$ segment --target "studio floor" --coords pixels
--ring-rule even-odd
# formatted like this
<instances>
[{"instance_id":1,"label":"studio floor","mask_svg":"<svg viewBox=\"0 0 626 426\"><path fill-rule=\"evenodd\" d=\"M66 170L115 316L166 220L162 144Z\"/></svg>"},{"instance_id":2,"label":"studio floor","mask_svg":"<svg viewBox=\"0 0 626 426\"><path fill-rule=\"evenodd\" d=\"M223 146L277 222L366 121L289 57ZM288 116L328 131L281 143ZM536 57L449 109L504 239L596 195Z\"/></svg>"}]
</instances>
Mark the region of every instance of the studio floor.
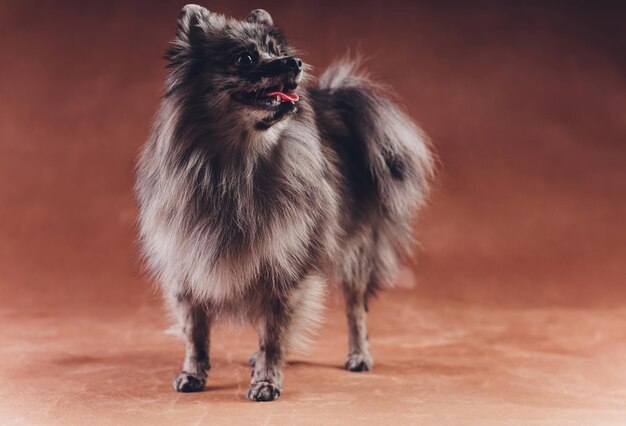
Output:
<instances>
[{"instance_id":1,"label":"studio floor","mask_svg":"<svg viewBox=\"0 0 626 426\"><path fill-rule=\"evenodd\" d=\"M21 312L2 305L0 335L0 424L5 425L239 424L314 425L366 424L420 425L506 425L553 424L573 425L626 424L626 309L537 308L533 309L482 307L460 302L432 303L415 299L415 292L394 289L373 303L371 311L371 340L376 363L373 372L351 373L341 369L346 347L343 316L339 302L331 296L325 322L310 355L292 355L286 373L284 393L277 402L253 403L243 397L250 378L246 360L254 348L254 333L225 326L217 331L212 348L213 366L206 392L191 394L174 393L170 384L182 358L182 343L163 332L168 322L156 298L136 309L111 309L101 306L68 306L56 311L44 308Z\"/></svg>"}]
</instances>

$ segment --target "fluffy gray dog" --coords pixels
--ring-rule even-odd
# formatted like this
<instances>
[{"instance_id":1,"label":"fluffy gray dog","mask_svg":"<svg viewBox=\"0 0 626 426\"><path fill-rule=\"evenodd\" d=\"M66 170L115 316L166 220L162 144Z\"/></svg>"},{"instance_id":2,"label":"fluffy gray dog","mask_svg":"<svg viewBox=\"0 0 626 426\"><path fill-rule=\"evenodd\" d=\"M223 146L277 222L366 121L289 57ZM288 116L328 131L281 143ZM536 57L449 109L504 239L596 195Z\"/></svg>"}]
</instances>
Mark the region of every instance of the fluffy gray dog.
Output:
<instances>
[{"instance_id":1,"label":"fluffy gray dog","mask_svg":"<svg viewBox=\"0 0 626 426\"><path fill-rule=\"evenodd\" d=\"M339 283L345 296L349 329L349 350L345 368L356 372L372 368L367 329L367 304L370 297L393 282L400 259L407 255L412 241L412 216L426 195L432 170L431 156L420 130L364 76L347 62L333 66L322 75L316 88L305 89L307 66L298 58L266 10L254 10L244 21L227 18L195 5L186 5L180 13L175 40L166 54L171 71L151 136L142 151L138 166L136 189L140 210L140 234L144 255L178 321L187 348L181 372L174 380L175 391L188 392L203 390L210 367L209 338L211 326L223 316L250 320L258 327L259 347L251 362L254 366L248 398L258 401L274 400L280 395L283 381L282 369L288 349L299 346L318 318L326 277Z\"/></svg>"}]
</instances>

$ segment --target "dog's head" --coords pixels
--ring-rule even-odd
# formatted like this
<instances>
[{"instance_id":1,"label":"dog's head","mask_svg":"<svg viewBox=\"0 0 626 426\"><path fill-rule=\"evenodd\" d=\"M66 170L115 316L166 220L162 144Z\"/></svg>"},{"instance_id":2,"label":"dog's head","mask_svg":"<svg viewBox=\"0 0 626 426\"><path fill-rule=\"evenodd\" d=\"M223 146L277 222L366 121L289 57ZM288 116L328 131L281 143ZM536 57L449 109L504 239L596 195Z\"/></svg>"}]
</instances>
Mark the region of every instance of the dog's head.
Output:
<instances>
[{"instance_id":1,"label":"dog's head","mask_svg":"<svg viewBox=\"0 0 626 426\"><path fill-rule=\"evenodd\" d=\"M180 11L175 40L165 55L173 69L169 82L169 91L184 90L186 95L209 110L213 116L232 124L244 127L249 130L264 131L289 117L297 108L299 97L297 90L304 77L304 65L287 43L286 39L274 23L268 12L260 9L252 11L245 20L237 20L213 13L198 5L187 5Z\"/></svg>"}]
</instances>

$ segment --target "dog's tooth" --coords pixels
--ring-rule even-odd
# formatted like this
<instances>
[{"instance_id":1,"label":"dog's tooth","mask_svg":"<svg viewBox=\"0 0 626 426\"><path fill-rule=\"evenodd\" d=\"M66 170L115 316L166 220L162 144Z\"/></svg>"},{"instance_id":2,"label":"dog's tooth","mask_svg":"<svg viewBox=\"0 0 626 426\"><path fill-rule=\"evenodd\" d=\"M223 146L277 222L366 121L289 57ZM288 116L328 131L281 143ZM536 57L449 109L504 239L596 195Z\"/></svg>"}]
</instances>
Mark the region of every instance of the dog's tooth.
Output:
<instances>
[{"instance_id":1,"label":"dog's tooth","mask_svg":"<svg viewBox=\"0 0 626 426\"><path fill-rule=\"evenodd\" d=\"M276 95L276 101L279 102L280 102L281 99L279 95Z\"/></svg>"}]
</instances>

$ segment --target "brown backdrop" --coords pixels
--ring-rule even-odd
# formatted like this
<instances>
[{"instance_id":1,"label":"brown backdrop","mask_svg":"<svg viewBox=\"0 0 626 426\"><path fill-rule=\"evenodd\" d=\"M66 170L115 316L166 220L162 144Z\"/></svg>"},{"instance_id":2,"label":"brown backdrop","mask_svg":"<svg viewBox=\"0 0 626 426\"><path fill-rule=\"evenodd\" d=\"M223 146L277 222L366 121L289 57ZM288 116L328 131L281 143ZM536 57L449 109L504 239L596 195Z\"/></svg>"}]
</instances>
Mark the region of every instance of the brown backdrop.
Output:
<instances>
[{"instance_id":1,"label":"brown backdrop","mask_svg":"<svg viewBox=\"0 0 626 426\"><path fill-rule=\"evenodd\" d=\"M583 7L585 2L513 5L508 2L483 2L472 7L453 2L412 3L366 2L240 2L206 4L213 10L241 17L259 5L268 9L317 71L348 51L366 54L372 74L395 89L411 114L431 136L440 158L440 179L430 205L418 225L422 243L415 280L406 277L400 285L411 286L424 297L465 299L480 302L586 304L613 304L626 302L626 228L623 219L626 208L626 38L623 29L623 10L604 3ZM114 303L133 303L150 293L141 273L134 244L136 210L131 191L136 151L146 137L158 103L165 71L161 55L172 36L180 3L115 2L59 2L53 7L34 2L3 2L0 8L1 77L0 95L0 282L2 293L16 303L29 303L33 297L53 305L71 296L78 301L98 300Z\"/></svg>"}]
</instances>

